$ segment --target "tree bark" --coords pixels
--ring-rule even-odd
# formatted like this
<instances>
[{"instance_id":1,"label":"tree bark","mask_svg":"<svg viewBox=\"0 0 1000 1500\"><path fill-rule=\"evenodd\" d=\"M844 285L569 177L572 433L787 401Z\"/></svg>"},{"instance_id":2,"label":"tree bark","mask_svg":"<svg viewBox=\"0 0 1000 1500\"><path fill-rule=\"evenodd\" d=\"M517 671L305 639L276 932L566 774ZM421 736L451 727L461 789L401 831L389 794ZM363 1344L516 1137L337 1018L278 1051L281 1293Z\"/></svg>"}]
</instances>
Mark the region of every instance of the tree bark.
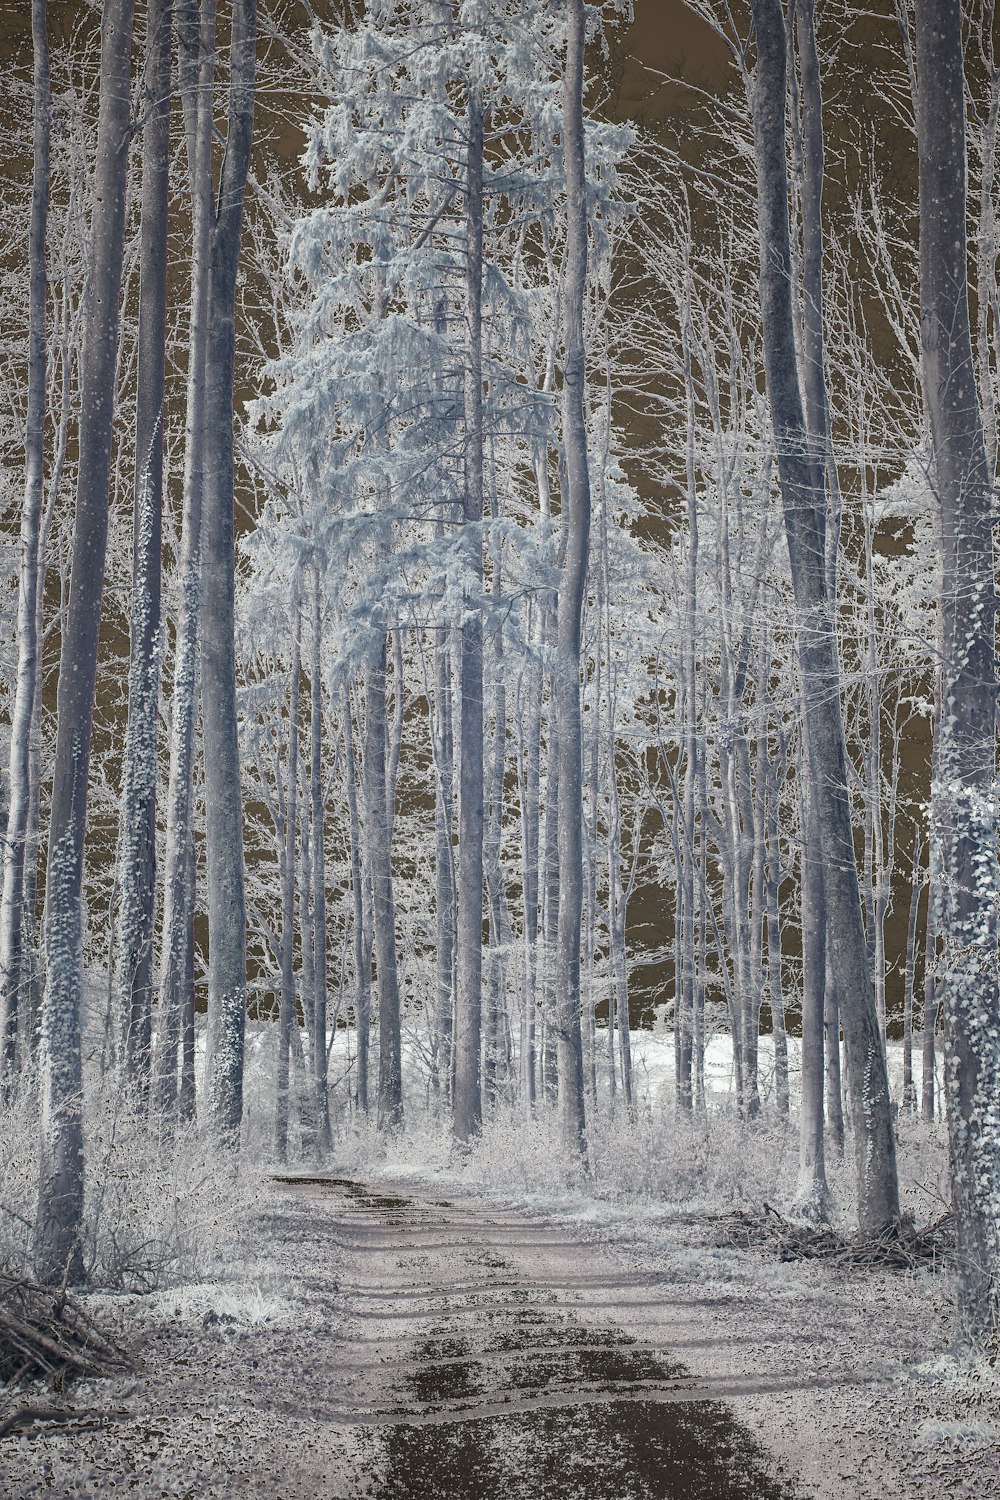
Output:
<instances>
[{"instance_id":1,"label":"tree bark","mask_svg":"<svg viewBox=\"0 0 1000 1500\"><path fill-rule=\"evenodd\" d=\"M480 1132L482 1118L481 1043L484 858L483 715L482 529L484 508L483 461L483 396L482 329L484 117L481 97L473 87L468 106L468 152L465 213L466 253L466 316L468 339L464 376L465 437L464 448L464 521L466 532L466 595L461 633L460 664L461 694L459 789L458 900L456 931L456 1018L453 1129L456 1139L466 1141Z\"/></svg>"},{"instance_id":2,"label":"tree bark","mask_svg":"<svg viewBox=\"0 0 1000 1500\"><path fill-rule=\"evenodd\" d=\"M127 156L130 137L130 66L133 22L133 0L107 0L102 13L101 76L91 239L92 263L86 298L76 504L69 605L62 638L57 705L57 733L48 850L44 935L46 980L41 1029L42 1114L40 1124L39 1196L33 1248L38 1280L79 1282L83 1273L80 1233L83 1207L84 1164L81 1103L82 885L90 749L108 524L109 490L124 232Z\"/></svg>"},{"instance_id":3,"label":"tree bark","mask_svg":"<svg viewBox=\"0 0 1000 1500\"><path fill-rule=\"evenodd\" d=\"M997 610L991 482L976 382L969 313L966 222L967 174L962 13L955 0L916 0L922 356L939 507L941 657L941 711L938 715L932 826L937 847L936 926L942 946L939 980L945 1025L945 1077L953 1198L957 1227L960 1312L972 1338L996 1337L1000 1316L1000 1004L997 993L997 896L1000 889L993 796L997 682L995 636Z\"/></svg>"},{"instance_id":4,"label":"tree bark","mask_svg":"<svg viewBox=\"0 0 1000 1500\"><path fill-rule=\"evenodd\" d=\"M161 1113L171 1112L178 1100L178 1046L181 1050L181 1114L190 1119L194 1113L194 921L196 868L193 838L193 785L196 722L204 471L206 438L205 411L206 354L209 322L209 267L212 196L211 158L216 14L215 0L205 0L200 11L195 0L185 0L177 9L179 73L192 210L192 239L184 468L179 569L180 592L174 649L171 735L163 877L164 897L155 1096Z\"/></svg>"},{"instance_id":5,"label":"tree bark","mask_svg":"<svg viewBox=\"0 0 1000 1500\"><path fill-rule=\"evenodd\" d=\"M327 1028L328 1008L327 976L328 936L326 894L325 831L325 810L322 780L322 750L323 716L321 662L322 656L322 615L320 582L318 568L315 575L312 603L312 628L310 644L310 779L312 858L311 869L313 900L313 964L312 1049L313 1084L316 1098L316 1123L317 1143L321 1151L329 1149L331 1142L328 1078Z\"/></svg>"},{"instance_id":6,"label":"tree bark","mask_svg":"<svg viewBox=\"0 0 1000 1500\"><path fill-rule=\"evenodd\" d=\"M207 1100L210 1120L220 1135L236 1144L242 1119L246 981L243 821L237 724L235 644L234 430L235 299L246 181L250 163L256 66L256 0L234 0L230 49L230 88L226 145L211 236L208 339L206 349L206 441L203 502L202 628L202 710L205 774L207 899L209 934Z\"/></svg>"},{"instance_id":7,"label":"tree bark","mask_svg":"<svg viewBox=\"0 0 1000 1500\"><path fill-rule=\"evenodd\" d=\"M146 1105L149 1096L156 862L156 807L158 704L161 645L161 532L163 489L163 419L166 337L167 255L172 17L170 0L149 0L143 102L139 335L133 530L133 558L129 690L117 861L118 908L116 970L121 1036L120 1062L140 1104Z\"/></svg>"},{"instance_id":8,"label":"tree bark","mask_svg":"<svg viewBox=\"0 0 1000 1500\"><path fill-rule=\"evenodd\" d=\"M383 628L368 656L365 744L364 757L365 795L365 830L369 853L372 896L374 947L378 989L379 1063L377 1122L380 1132L391 1131L403 1124L400 997L398 983L394 901L386 794L387 735L385 698L387 633Z\"/></svg>"},{"instance_id":9,"label":"tree bark","mask_svg":"<svg viewBox=\"0 0 1000 1500\"><path fill-rule=\"evenodd\" d=\"M565 475L562 523L565 539L565 552L557 606L557 632L554 701L559 774L559 891L557 951L557 1042L560 1115L565 1143L574 1154L585 1154L585 1123L580 981L583 886L583 806L581 697L582 625L588 574L591 503L585 412L585 376L584 304L587 279L587 210L583 118L585 19L583 0L568 0L567 52L563 85L562 125L567 199L567 238L564 295L565 345L563 383Z\"/></svg>"},{"instance_id":10,"label":"tree bark","mask_svg":"<svg viewBox=\"0 0 1000 1500\"><path fill-rule=\"evenodd\" d=\"M436 1087L442 1089L449 1108L452 1075L455 935L455 879L453 845L453 792L454 758L450 642L447 631L435 650L434 732L436 744L435 855L436 1005L434 1056Z\"/></svg>"},{"instance_id":11,"label":"tree bark","mask_svg":"<svg viewBox=\"0 0 1000 1500\"><path fill-rule=\"evenodd\" d=\"M815 778L802 767L801 808L802 842L801 867L802 990L801 1087L799 1145L799 1173L794 1203L798 1214L822 1223L828 1214L828 1192L825 1167L824 1110L824 1011L827 949L825 879L817 811L811 799Z\"/></svg>"},{"instance_id":12,"label":"tree bark","mask_svg":"<svg viewBox=\"0 0 1000 1500\"><path fill-rule=\"evenodd\" d=\"M373 939L371 922L369 918L370 900L366 898L367 882L361 845L361 834L357 793L357 776L350 691L345 684L343 695L343 703L345 746L345 777L349 816L354 952L356 990L354 1006L357 1036L357 1061L356 1094L358 1110L367 1116L369 1106L369 1052L371 1009L370 976Z\"/></svg>"},{"instance_id":13,"label":"tree bark","mask_svg":"<svg viewBox=\"0 0 1000 1500\"><path fill-rule=\"evenodd\" d=\"M10 792L0 904L0 1081L6 1091L11 1081L15 1062L24 973L23 953L25 873L32 802L31 743L41 641L38 627L47 370L46 327L46 239L48 215L51 94L46 0L32 0L33 78L33 175L28 254L29 292L28 319L28 365L24 497L20 529L17 629L17 677L12 714L9 767Z\"/></svg>"},{"instance_id":14,"label":"tree bark","mask_svg":"<svg viewBox=\"0 0 1000 1500\"><path fill-rule=\"evenodd\" d=\"M825 497L817 488L803 413L793 330L786 151L786 65L784 21L780 0L752 0L758 58L752 92L759 209L761 299L766 380L778 455L779 476L796 610L796 628L810 784L821 832L826 881L826 913L836 968L841 977L855 1140L859 1223L864 1232L879 1232L899 1214L895 1148L887 1075L868 964L852 831L836 643L825 568Z\"/></svg>"},{"instance_id":15,"label":"tree bark","mask_svg":"<svg viewBox=\"0 0 1000 1500\"><path fill-rule=\"evenodd\" d=\"M300 613L296 602L294 606L296 617L293 629L293 649L289 687L289 724L287 778L284 813L282 879L281 984L279 1018L279 1038L276 1085L275 1156L280 1163L287 1161L289 1101L289 1060L293 1026L297 1025L293 963L296 862L295 845L298 817L298 780L299 734L298 726L301 668L301 638Z\"/></svg>"}]
</instances>

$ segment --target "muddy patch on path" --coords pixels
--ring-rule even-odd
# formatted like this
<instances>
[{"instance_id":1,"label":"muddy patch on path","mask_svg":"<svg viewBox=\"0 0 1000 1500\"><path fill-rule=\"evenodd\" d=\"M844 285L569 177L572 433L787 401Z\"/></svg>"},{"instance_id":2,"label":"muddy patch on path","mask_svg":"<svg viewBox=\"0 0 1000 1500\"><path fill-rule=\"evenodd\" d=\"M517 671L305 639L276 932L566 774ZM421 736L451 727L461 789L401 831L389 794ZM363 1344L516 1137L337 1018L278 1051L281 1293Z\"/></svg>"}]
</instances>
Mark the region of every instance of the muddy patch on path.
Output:
<instances>
[{"instance_id":1,"label":"muddy patch on path","mask_svg":"<svg viewBox=\"0 0 1000 1500\"><path fill-rule=\"evenodd\" d=\"M499 1388L490 1368L474 1357L437 1365L431 1357L424 1369L407 1377L414 1409L395 1413L391 1426L373 1431L372 1469L377 1476L368 1493L379 1500L571 1500L758 1500L792 1500L797 1492L722 1403L717 1402L643 1399L642 1391L651 1385L668 1387L687 1378L682 1366L665 1364L654 1355L579 1328L566 1331L575 1344L563 1354L534 1355L528 1350L508 1368L506 1381ZM475 1416L477 1406L500 1402L512 1410Z\"/></svg>"}]
</instances>

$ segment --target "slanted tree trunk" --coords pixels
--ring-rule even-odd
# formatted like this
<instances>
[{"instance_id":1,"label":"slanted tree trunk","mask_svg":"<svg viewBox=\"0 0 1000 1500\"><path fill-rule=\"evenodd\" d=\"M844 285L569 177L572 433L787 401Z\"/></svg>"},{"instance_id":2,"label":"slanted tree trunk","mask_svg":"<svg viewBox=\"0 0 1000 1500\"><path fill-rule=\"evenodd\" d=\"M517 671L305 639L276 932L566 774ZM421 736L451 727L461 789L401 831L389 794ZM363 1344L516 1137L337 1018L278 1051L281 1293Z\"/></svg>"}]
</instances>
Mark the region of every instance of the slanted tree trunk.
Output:
<instances>
[{"instance_id":1,"label":"slanted tree trunk","mask_svg":"<svg viewBox=\"0 0 1000 1500\"><path fill-rule=\"evenodd\" d=\"M558 830L559 882L557 980L558 1083L564 1141L575 1154L585 1152L584 1080L580 1006L581 929L583 894L583 813L581 692L582 625L588 574L591 503L585 412L585 373L584 306L587 277L587 216L583 116L585 21L583 0L568 0L567 52L563 88L563 132L567 201L567 241L564 295L565 343L563 382L565 473L562 522L566 546L557 607L557 638L554 698L560 805Z\"/></svg>"},{"instance_id":2,"label":"slanted tree trunk","mask_svg":"<svg viewBox=\"0 0 1000 1500\"><path fill-rule=\"evenodd\" d=\"M46 239L49 199L49 163L51 96L46 0L32 0L33 76L33 181L29 234L28 379L25 442L25 483L20 535L17 628L17 677L12 714L9 767L10 789L0 905L0 1080L7 1088L14 1069L24 972L23 953L25 868L32 801L31 768L32 721L39 673L40 639L38 625L41 532L44 492L43 471L47 368L46 345Z\"/></svg>"},{"instance_id":3,"label":"slanted tree trunk","mask_svg":"<svg viewBox=\"0 0 1000 1500\"><path fill-rule=\"evenodd\" d=\"M209 264L212 199L211 158L216 17L214 0L204 0L200 12L196 0L183 0L176 8L179 62L178 70L192 206L192 240L185 439L179 571L179 597L174 649L171 733L163 878L164 898L155 1097L160 1113L169 1113L178 1102L178 1051L181 1047L180 1112L186 1119L194 1116L194 950L195 864L193 833L193 787L197 698L197 662L201 584L202 522L206 428L205 381L209 315Z\"/></svg>"},{"instance_id":4,"label":"slanted tree trunk","mask_svg":"<svg viewBox=\"0 0 1000 1500\"><path fill-rule=\"evenodd\" d=\"M205 778L207 900L209 932L207 1102L212 1126L224 1137L236 1143L242 1118L246 980L243 820L237 728L235 640L234 435L233 429L236 283L242 228L245 186L250 162L256 66L256 0L234 0L230 49L230 88L226 145L211 236L208 339L206 349L206 441L203 497L202 696Z\"/></svg>"},{"instance_id":5,"label":"slanted tree trunk","mask_svg":"<svg viewBox=\"0 0 1000 1500\"><path fill-rule=\"evenodd\" d=\"M992 489L976 383L969 314L966 223L967 176L962 12L954 0L916 0L922 356L939 507L941 710L938 715L932 828L937 846L936 925L942 948L939 983L945 1023L945 1077L953 1198L957 1226L960 1311L972 1338L996 1338L1000 1317L1000 1010L997 987L997 902L999 887L994 792L997 677L995 648L996 608Z\"/></svg>"},{"instance_id":6,"label":"slanted tree trunk","mask_svg":"<svg viewBox=\"0 0 1000 1500\"><path fill-rule=\"evenodd\" d=\"M133 560L128 708L117 858L118 893L116 975L120 1011L121 1063L143 1106L149 1096L156 860L156 795L161 596L160 558L163 485L163 404L164 400L172 15L170 0L151 0L148 6L143 105L139 335L133 530Z\"/></svg>"},{"instance_id":7,"label":"slanted tree trunk","mask_svg":"<svg viewBox=\"0 0 1000 1500\"><path fill-rule=\"evenodd\" d=\"M461 694L459 787L458 891L456 934L456 1014L453 1132L463 1142L478 1134L482 1123L481 1040L484 857L483 718L482 528L484 507L483 453L482 277L483 273L483 166L484 124L482 99L473 87L468 106L468 154L465 214L466 254L466 314L468 341L464 377L465 431L464 456L464 519L467 536L465 615L461 627L460 670Z\"/></svg>"},{"instance_id":8,"label":"slanted tree trunk","mask_svg":"<svg viewBox=\"0 0 1000 1500\"><path fill-rule=\"evenodd\" d=\"M44 934L46 981L41 1027L42 1110L40 1124L39 1195L33 1248L38 1280L80 1282L83 1272L80 1232L83 1207L84 1159L81 1104L82 884L90 749L107 535L118 328L123 252L127 158L130 135L130 66L133 22L133 0L107 0L102 15L100 90L91 240L91 269L86 298L76 504L69 605L62 637L57 705L57 733L48 850Z\"/></svg>"},{"instance_id":9,"label":"slanted tree trunk","mask_svg":"<svg viewBox=\"0 0 1000 1500\"><path fill-rule=\"evenodd\" d=\"M848 791L846 750L839 686L839 670L825 559L825 495L817 491L799 384L793 328L786 149L786 64L784 19L780 0L751 0L758 50L752 93L759 210L761 300L766 380L778 456L778 467L796 611L796 629L810 786L821 834L826 883L826 914L834 964L841 978L855 1141L859 1223L864 1232L879 1232L898 1215L898 1192L890 1096L864 934Z\"/></svg>"}]
</instances>

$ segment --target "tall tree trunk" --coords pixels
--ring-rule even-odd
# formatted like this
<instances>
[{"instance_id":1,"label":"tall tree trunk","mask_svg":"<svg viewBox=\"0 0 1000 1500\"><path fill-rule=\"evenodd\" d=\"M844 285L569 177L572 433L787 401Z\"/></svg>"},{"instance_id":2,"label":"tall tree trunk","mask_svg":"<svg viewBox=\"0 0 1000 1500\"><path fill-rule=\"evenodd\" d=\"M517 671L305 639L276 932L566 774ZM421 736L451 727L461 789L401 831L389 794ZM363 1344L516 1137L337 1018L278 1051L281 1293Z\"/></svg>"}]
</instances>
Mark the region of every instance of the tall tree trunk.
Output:
<instances>
[{"instance_id":1,"label":"tall tree trunk","mask_svg":"<svg viewBox=\"0 0 1000 1500\"><path fill-rule=\"evenodd\" d=\"M682 672L684 711L684 826L680 845L682 857L678 878L681 896L677 918L681 925L679 952L682 958L682 971L675 984L676 1072L678 1101L684 1109L691 1110L693 1099L692 1077L695 950L698 918L695 904L696 868L695 829L698 746L697 682L696 675L699 548L699 526L696 457L696 421L690 321L686 315L682 328L682 340L686 417L686 490L688 530L688 548L686 564L686 638L682 644L683 660Z\"/></svg>"},{"instance_id":2,"label":"tall tree trunk","mask_svg":"<svg viewBox=\"0 0 1000 1500\"><path fill-rule=\"evenodd\" d=\"M919 830L915 837L911 873L911 891L908 916L906 954L904 977L903 1056L903 1082L902 1105L904 1111L911 1113L915 1110L916 1100L913 1073L913 1020L917 930L918 916L922 886L921 873L921 840Z\"/></svg>"},{"instance_id":3,"label":"tall tree trunk","mask_svg":"<svg viewBox=\"0 0 1000 1500\"><path fill-rule=\"evenodd\" d=\"M458 891L456 946L456 1020L453 1128L456 1138L464 1142L480 1132L482 1117L481 1051L484 843L483 816L483 712L482 533L484 502L483 465L483 400L482 327L484 118L481 98L473 88L468 106L468 153L465 214L466 252L466 317L469 340L464 373L465 438L464 447L464 519L467 536L465 616L461 628L461 693L459 791Z\"/></svg>"},{"instance_id":4,"label":"tall tree trunk","mask_svg":"<svg viewBox=\"0 0 1000 1500\"><path fill-rule=\"evenodd\" d=\"M190 1119L194 1112L194 921L196 865L193 838L194 775L206 418L205 385L209 314L209 266L212 199L211 159L216 18L214 0L204 0L200 13L196 0L183 0L176 9L179 62L179 86L183 108L188 174L192 203L192 241L184 468L179 570L180 589L174 649L171 733L163 880L164 896L155 1097L161 1112L171 1111L178 1099L178 1046L181 1050L181 1113Z\"/></svg>"},{"instance_id":5,"label":"tall tree trunk","mask_svg":"<svg viewBox=\"0 0 1000 1500\"><path fill-rule=\"evenodd\" d=\"M297 1025L293 963L296 864L295 845L298 816L298 764L299 734L298 725L301 669L301 627L300 614L296 603L290 683L288 758L283 834L282 885L281 980L276 1093L275 1134L275 1157L280 1162L287 1161L289 1101L289 1060L293 1026Z\"/></svg>"},{"instance_id":6,"label":"tall tree trunk","mask_svg":"<svg viewBox=\"0 0 1000 1500\"><path fill-rule=\"evenodd\" d=\"M926 1124L933 1120L935 1111L936 1073L936 1030L939 1005L938 1000L936 968L937 948L934 907L934 892L936 884L933 846L930 855L927 908L925 918L924 968L922 1005L921 1118Z\"/></svg>"},{"instance_id":7,"label":"tall tree trunk","mask_svg":"<svg viewBox=\"0 0 1000 1500\"><path fill-rule=\"evenodd\" d=\"M373 938L370 916L370 901L366 899L367 882L361 844L361 833L357 796L357 775L354 745L352 706L349 688L345 685L343 692L345 749L345 777L349 815L354 954L356 990L354 1007L357 1033L357 1066L356 1093L358 1109L366 1115L369 1108L369 1052L371 1009L370 979Z\"/></svg>"},{"instance_id":8,"label":"tall tree trunk","mask_svg":"<svg viewBox=\"0 0 1000 1500\"><path fill-rule=\"evenodd\" d=\"M841 976L856 1154L859 1223L864 1232L879 1232L899 1214L895 1148L887 1075L868 963L852 830L836 642L825 567L825 496L817 490L804 418L796 362L791 295L786 148L786 68L784 20L780 0L752 0L757 42L757 62L752 92L759 203L760 281L766 379L776 443L786 535L793 585L810 788L821 833L826 882L826 915L837 969Z\"/></svg>"},{"instance_id":9,"label":"tall tree trunk","mask_svg":"<svg viewBox=\"0 0 1000 1500\"><path fill-rule=\"evenodd\" d=\"M386 790L387 733L385 704L387 631L381 629L368 657L364 765L365 787L365 831L369 849L375 958L378 989L379 1064L377 1120L379 1131L391 1131L403 1123L400 998L398 984L395 917Z\"/></svg>"},{"instance_id":10,"label":"tall tree trunk","mask_svg":"<svg viewBox=\"0 0 1000 1500\"><path fill-rule=\"evenodd\" d=\"M550 1102L556 1101L558 1082L556 1043L558 996L558 935L559 877L558 836L560 805L559 764L551 711L549 712L546 793L542 871L543 898L542 915L542 952L543 956L541 1068L543 1095Z\"/></svg>"},{"instance_id":11,"label":"tall tree trunk","mask_svg":"<svg viewBox=\"0 0 1000 1500\"><path fill-rule=\"evenodd\" d=\"M46 980L41 1029L42 1112L40 1126L39 1194L34 1247L36 1274L40 1280L82 1279L83 1267L80 1240L84 1174L81 1089L82 885L89 763L108 522L109 490L124 231L127 158L130 135L130 66L133 22L133 0L107 0L102 15L100 91L91 241L92 262L86 297L76 505L69 606L62 637L57 705L57 735L49 835L44 933Z\"/></svg>"},{"instance_id":12,"label":"tall tree trunk","mask_svg":"<svg viewBox=\"0 0 1000 1500\"><path fill-rule=\"evenodd\" d=\"M835 619L838 540L841 506L839 478L832 447L830 402L827 383L824 308L824 235L822 214L825 170L825 155L820 68L816 37L814 0L796 0L796 29L800 74L802 260L801 360L803 407L814 491L823 512L826 594L831 617ZM840 1064L840 973L836 955L836 933L831 923L825 923L826 972L823 985L823 1060L826 1074L827 1128L842 1152L844 1132ZM869 952L878 928L871 882L865 881L865 900L871 901L872 917L866 932ZM878 717L872 719L873 788L878 786ZM884 1038L884 988L875 983L876 1011ZM873 834L882 835L877 800L872 804ZM875 841L865 847L875 851ZM833 651L838 650L834 632Z\"/></svg>"},{"instance_id":13,"label":"tall tree trunk","mask_svg":"<svg viewBox=\"0 0 1000 1500\"><path fill-rule=\"evenodd\" d=\"M205 778L207 898L209 935L207 1104L214 1129L235 1144L242 1120L246 982L243 822L237 725L235 642L234 421L235 301L245 190L251 150L256 66L256 0L234 0L230 49L230 89L226 143L211 238L208 342L206 350L206 442L203 501L202 696Z\"/></svg>"},{"instance_id":14,"label":"tall tree trunk","mask_svg":"<svg viewBox=\"0 0 1000 1500\"><path fill-rule=\"evenodd\" d=\"M584 304L587 281L587 216L583 116L585 21L583 0L568 0L568 27L562 118L567 200L567 240L564 294L565 344L563 383L565 474L562 522L565 538L565 553L557 606L557 637L554 700L559 773L560 812L558 829L559 883L557 981L559 1101L565 1143L576 1154L585 1152L585 1123L580 981L583 886L583 813L581 691L582 624L588 573L591 502L585 412L585 376Z\"/></svg>"},{"instance_id":15,"label":"tall tree trunk","mask_svg":"<svg viewBox=\"0 0 1000 1500\"><path fill-rule=\"evenodd\" d=\"M17 631L17 677L11 724L9 769L10 791L0 905L0 1080L6 1089L13 1075L25 971L22 942L25 924L25 873L32 802L31 741L41 642L38 626L47 368L46 345L46 238L48 214L51 93L46 0L32 0L33 76L33 180L29 234L28 379L25 445L25 480L20 532Z\"/></svg>"},{"instance_id":16,"label":"tall tree trunk","mask_svg":"<svg viewBox=\"0 0 1000 1500\"><path fill-rule=\"evenodd\" d=\"M779 1112L786 1117L789 1112L788 1052L782 968L780 893L780 848L778 832L778 792L777 777L769 771L768 779L766 817L766 893L765 900L768 958L768 994L772 1018L775 1059L776 1096Z\"/></svg>"},{"instance_id":17,"label":"tall tree trunk","mask_svg":"<svg viewBox=\"0 0 1000 1500\"><path fill-rule=\"evenodd\" d=\"M435 856L436 992L435 1055L437 1088L443 1089L446 1103L450 1106L453 1042L455 931L455 880L453 842L453 803L454 751L451 674L451 646L446 629L435 650L434 733L436 743Z\"/></svg>"},{"instance_id":18,"label":"tall tree trunk","mask_svg":"<svg viewBox=\"0 0 1000 1500\"><path fill-rule=\"evenodd\" d=\"M163 485L163 415L166 339L167 253L172 16L170 0L148 0L143 102L141 250L129 692L117 859L118 893L116 975L120 1020L122 1066L143 1105L149 1096L156 862L156 800L159 673L161 653L161 532Z\"/></svg>"},{"instance_id":19,"label":"tall tree trunk","mask_svg":"<svg viewBox=\"0 0 1000 1500\"><path fill-rule=\"evenodd\" d=\"M495 1109L506 1078L506 983L504 955L510 928L502 854L507 726L505 675L505 658L502 623L497 623L494 640L493 681L494 719L489 770L489 791L484 849L484 869L489 920L488 983L488 1011L484 1055L484 1097L489 1108ZM501 554L498 543L493 561L492 592L496 620L501 621L500 603L502 588ZM495 501L492 507L493 518L498 515Z\"/></svg>"},{"instance_id":20,"label":"tall tree trunk","mask_svg":"<svg viewBox=\"0 0 1000 1500\"><path fill-rule=\"evenodd\" d=\"M945 1077L953 1193L957 1230L960 1310L972 1337L996 1337L1000 1316L1000 1010L997 989L997 900L999 885L994 804L996 672L996 595L991 482L975 377L968 299L966 219L967 177L962 12L954 0L916 0L920 225L921 330L924 376L939 505L942 710L937 720L933 830L937 846L936 924L941 945L940 988L945 1024Z\"/></svg>"},{"instance_id":21,"label":"tall tree trunk","mask_svg":"<svg viewBox=\"0 0 1000 1500\"><path fill-rule=\"evenodd\" d=\"M316 569L312 601L312 629L310 643L310 777L312 860L311 867L313 902L313 968L312 1047L313 1086L315 1091L317 1144L322 1152L331 1146L327 1050L328 995L327 986L328 938L326 895L325 833L325 810L322 780L322 745L323 723L321 663L322 641L322 618L320 578Z\"/></svg>"},{"instance_id":22,"label":"tall tree trunk","mask_svg":"<svg viewBox=\"0 0 1000 1500\"><path fill-rule=\"evenodd\" d=\"M825 1167L824 1113L824 1009L827 950L825 884L821 841L812 794L815 776L801 773L803 782L800 795L803 834L801 860L802 1001L801 1080L799 1173L795 1198L796 1211L808 1218L822 1222L827 1219L828 1195Z\"/></svg>"}]
</instances>

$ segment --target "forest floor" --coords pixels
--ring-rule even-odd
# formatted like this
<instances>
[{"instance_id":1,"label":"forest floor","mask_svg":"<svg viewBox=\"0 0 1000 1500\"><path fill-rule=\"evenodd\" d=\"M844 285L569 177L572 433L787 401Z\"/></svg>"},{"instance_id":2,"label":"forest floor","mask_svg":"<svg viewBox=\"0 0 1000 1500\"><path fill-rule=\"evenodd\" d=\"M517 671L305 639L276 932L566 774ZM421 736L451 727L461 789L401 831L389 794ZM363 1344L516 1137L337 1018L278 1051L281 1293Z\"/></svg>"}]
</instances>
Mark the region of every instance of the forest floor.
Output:
<instances>
[{"instance_id":1,"label":"forest floor","mask_svg":"<svg viewBox=\"0 0 1000 1500\"><path fill-rule=\"evenodd\" d=\"M842 1500L938 1500L942 1495L1000 1496L1000 1430L989 1372L935 1354L949 1339L947 1299L922 1275L840 1269L715 1246L718 1225L706 1219L658 1219L641 1234L635 1222L531 1210L460 1189L328 1178L265 1185L256 1228L260 1250L253 1277L139 1298L90 1297L90 1307L135 1348L139 1366L134 1378L75 1386L64 1400L68 1420L0 1438L0 1494L6 1497L177 1496L439 1500L787 1500L811 1496Z\"/></svg>"}]
</instances>

